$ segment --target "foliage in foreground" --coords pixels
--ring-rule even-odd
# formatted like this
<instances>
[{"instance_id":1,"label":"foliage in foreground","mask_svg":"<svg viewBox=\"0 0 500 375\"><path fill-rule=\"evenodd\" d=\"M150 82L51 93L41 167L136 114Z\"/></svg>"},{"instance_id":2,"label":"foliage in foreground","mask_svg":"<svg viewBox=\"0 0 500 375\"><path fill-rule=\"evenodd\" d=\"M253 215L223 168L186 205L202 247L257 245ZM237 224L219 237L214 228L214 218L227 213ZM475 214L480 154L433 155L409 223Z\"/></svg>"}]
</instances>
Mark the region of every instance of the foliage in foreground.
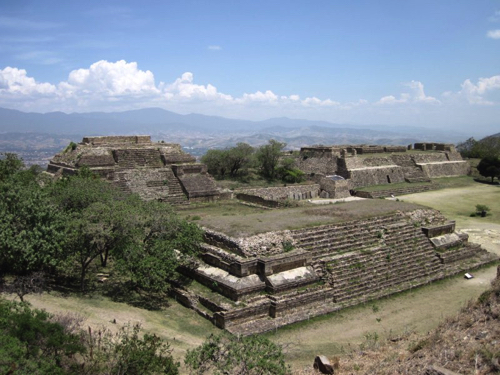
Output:
<instances>
[{"instance_id":1,"label":"foliage in foreground","mask_svg":"<svg viewBox=\"0 0 500 375\"><path fill-rule=\"evenodd\" d=\"M31 309L28 304L11 302L0 300L0 374L62 374L112 374L116 375L127 374L178 374L179 364L174 361L168 344L155 335L145 334L141 339L139 326L125 326L116 334L104 330L93 333L91 329L85 332L80 328L78 319L70 316L54 316L42 310Z\"/></svg>"},{"instance_id":2,"label":"foliage in foreground","mask_svg":"<svg viewBox=\"0 0 500 375\"><path fill-rule=\"evenodd\" d=\"M212 335L199 347L188 351L185 358L185 364L190 369L192 374L242 374L255 375L259 374L280 375L284 375L289 373L289 368L285 363L282 348L263 337L258 336L238 337L221 334L216 336Z\"/></svg>"}]
</instances>

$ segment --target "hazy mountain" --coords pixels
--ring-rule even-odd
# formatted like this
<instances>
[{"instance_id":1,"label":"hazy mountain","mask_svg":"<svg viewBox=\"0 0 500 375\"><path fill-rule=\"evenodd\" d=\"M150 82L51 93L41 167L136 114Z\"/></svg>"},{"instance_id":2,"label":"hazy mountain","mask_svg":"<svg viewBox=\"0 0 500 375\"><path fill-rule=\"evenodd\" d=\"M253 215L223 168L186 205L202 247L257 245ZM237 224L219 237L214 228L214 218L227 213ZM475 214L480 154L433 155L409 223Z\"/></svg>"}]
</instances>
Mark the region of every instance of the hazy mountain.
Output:
<instances>
[{"instance_id":1,"label":"hazy mountain","mask_svg":"<svg viewBox=\"0 0 500 375\"><path fill-rule=\"evenodd\" d=\"M83 135L151 134L154 140L162 140L179 143L195 155L202 155L207 149L230 147L239 142L245 142L255 146L265 144L271 138L287 143L288 148L295 149L308 145L321 144L384 144L405 145L420 141L428 141L454 143L468 139L468 135L435 129L402 126L337 124L324 121L315 121L282 117L259 121L242 120L196 114L183 115L158 108L151 108L108 113L103 112L73 113L52 112L44 114L38 113L28 113L15 110L0 108L0 152L19 150L21 153L42 148L48 153L58 151L58 147L67 140L79 141ZM36 137L27 133L37 133Z\"/></svg>"}]
</instances>

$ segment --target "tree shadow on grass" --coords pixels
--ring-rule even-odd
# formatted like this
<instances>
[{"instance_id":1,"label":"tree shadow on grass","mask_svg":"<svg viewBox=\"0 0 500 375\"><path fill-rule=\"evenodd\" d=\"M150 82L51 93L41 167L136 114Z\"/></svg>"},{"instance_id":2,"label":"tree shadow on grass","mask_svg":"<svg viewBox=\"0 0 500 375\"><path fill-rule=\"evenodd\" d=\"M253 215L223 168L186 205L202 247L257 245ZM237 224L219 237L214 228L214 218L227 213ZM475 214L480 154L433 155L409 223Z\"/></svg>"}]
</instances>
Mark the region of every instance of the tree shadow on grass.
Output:
<instances>
[{"instance_id":1,"label":"tree shadow on grass","mask_svg":"<svg viewBox=\"0 0 500 375\"><path fill-rule=\"evenodd\" d=\"M105 284L102 288L102 294L115 302L124 303L136 307L152 311L157 311L170 306L169 305L166 295L157 293L146 293L142 291L133 283L129 281L123 282L110 282Z\"/></svg>"},{"instance_id":2,"label":"tree shadow on grass","mask_svg":"<svg viewBox=\"0 0 500 375\"><path fill-rule=\"evenodd\" d=\"M499 187L500 186L500 182L498 181L491 182L491 180L487 180L476 178L474 178L474 180L475 182L487 185Z\"/></svg>"}]
</instances>

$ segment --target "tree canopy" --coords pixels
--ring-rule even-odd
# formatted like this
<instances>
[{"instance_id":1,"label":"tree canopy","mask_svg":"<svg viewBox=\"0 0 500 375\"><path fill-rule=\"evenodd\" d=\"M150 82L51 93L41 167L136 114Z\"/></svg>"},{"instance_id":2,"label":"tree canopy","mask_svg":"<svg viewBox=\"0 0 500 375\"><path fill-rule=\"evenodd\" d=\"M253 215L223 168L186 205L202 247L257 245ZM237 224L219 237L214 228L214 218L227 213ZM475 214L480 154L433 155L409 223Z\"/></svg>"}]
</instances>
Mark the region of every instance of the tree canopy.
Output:
<instances>
[{"instance_id":1,"label":"tree canopy","mask_svg":"<svg viewBox=\"0 0 500 375\"><path fill-rule=\"evenodd\" d=\"M500 179L500 157L489 156L482 159L476 168L483 177L490 177L492 183L495 177Z\"/></svg>"}]
</instances>

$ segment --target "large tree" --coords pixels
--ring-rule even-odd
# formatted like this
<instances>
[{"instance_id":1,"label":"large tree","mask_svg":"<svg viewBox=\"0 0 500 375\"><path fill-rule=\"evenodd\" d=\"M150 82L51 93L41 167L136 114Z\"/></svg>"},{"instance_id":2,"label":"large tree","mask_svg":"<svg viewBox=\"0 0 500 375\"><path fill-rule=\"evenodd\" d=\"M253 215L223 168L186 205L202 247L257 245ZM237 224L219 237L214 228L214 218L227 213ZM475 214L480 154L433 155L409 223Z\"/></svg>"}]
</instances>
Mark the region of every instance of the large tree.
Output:
<instances>
[{"instance_id":1,"label":"large tree","mask_svg":"<svg viewBox=\"0 0 500 375\"><path fill-rule=\"evenodd\" d=\"M127 274L134 283L143 290L154 293L167 292L170 282L178 278L177 268L182 265L187 266L192 258L198 254L199 244L202 240L201 230L194 224L180 219L169 207L162 203L154 201L142 202L138 205L131 208L129 218L131 222L130 226L134 228L133 239L120 249L121 253L117 254L118 264L122 271Z\"/></svg>"},{"instance_id":2,"label":"large tree","mask_svg":"<svg viewBox=\"0 0 500 375\"><path fill-rule=\"evenodd\" d=\"M271 139L268 144L259 147L256 153L256 157L258 161L261 171L262 175L266 178L272 180L276 178L278 174L278 170L277 169L283 148L286 146L286 143L282 143L275 140Z\"/></svg>"},{"instance_id":3,"label":"large tree","mask_svg":"<svg viewBox=\"0 0 500 375\"><path fill-rule=\"evenodd\" d=\"M46 190L40 187L38 170L34 167L23 171L22 165L17 158L11 156L0 161L0 169L2 173L0 181L0 239L0 267L5 271L10 271L16 273L23 273L52 268L57 265L64 256L65 240L64 230L67 218L64 213L48 199Z\"/></svg>"},{"instance_id":4,"label":"large tree","mask_svg":"<svg viewBox=\"0 0 500 375\"><path fill-rule=\"evenodd\" d=\"M236 146L227 150L227 157L226 162L228 167L229 173L232 178L237 177L239 173L243 170L247 169L251 163L252 157L254 151L253 147L246 143L238 143Z\"/></svg>"},{"instance_id":5,"label":"large tree","mask_svg":"<svg viewBox=\"0 0 500 375\"><path fill-rule=\"evenodd\" d=\"M477 167L477 169L482 176L487 177L491 177L491 179L492 183L495 177L500 178L500 158L491 156L490 157L486 157L481 160Z\"/></svg>"}]
</instances>

